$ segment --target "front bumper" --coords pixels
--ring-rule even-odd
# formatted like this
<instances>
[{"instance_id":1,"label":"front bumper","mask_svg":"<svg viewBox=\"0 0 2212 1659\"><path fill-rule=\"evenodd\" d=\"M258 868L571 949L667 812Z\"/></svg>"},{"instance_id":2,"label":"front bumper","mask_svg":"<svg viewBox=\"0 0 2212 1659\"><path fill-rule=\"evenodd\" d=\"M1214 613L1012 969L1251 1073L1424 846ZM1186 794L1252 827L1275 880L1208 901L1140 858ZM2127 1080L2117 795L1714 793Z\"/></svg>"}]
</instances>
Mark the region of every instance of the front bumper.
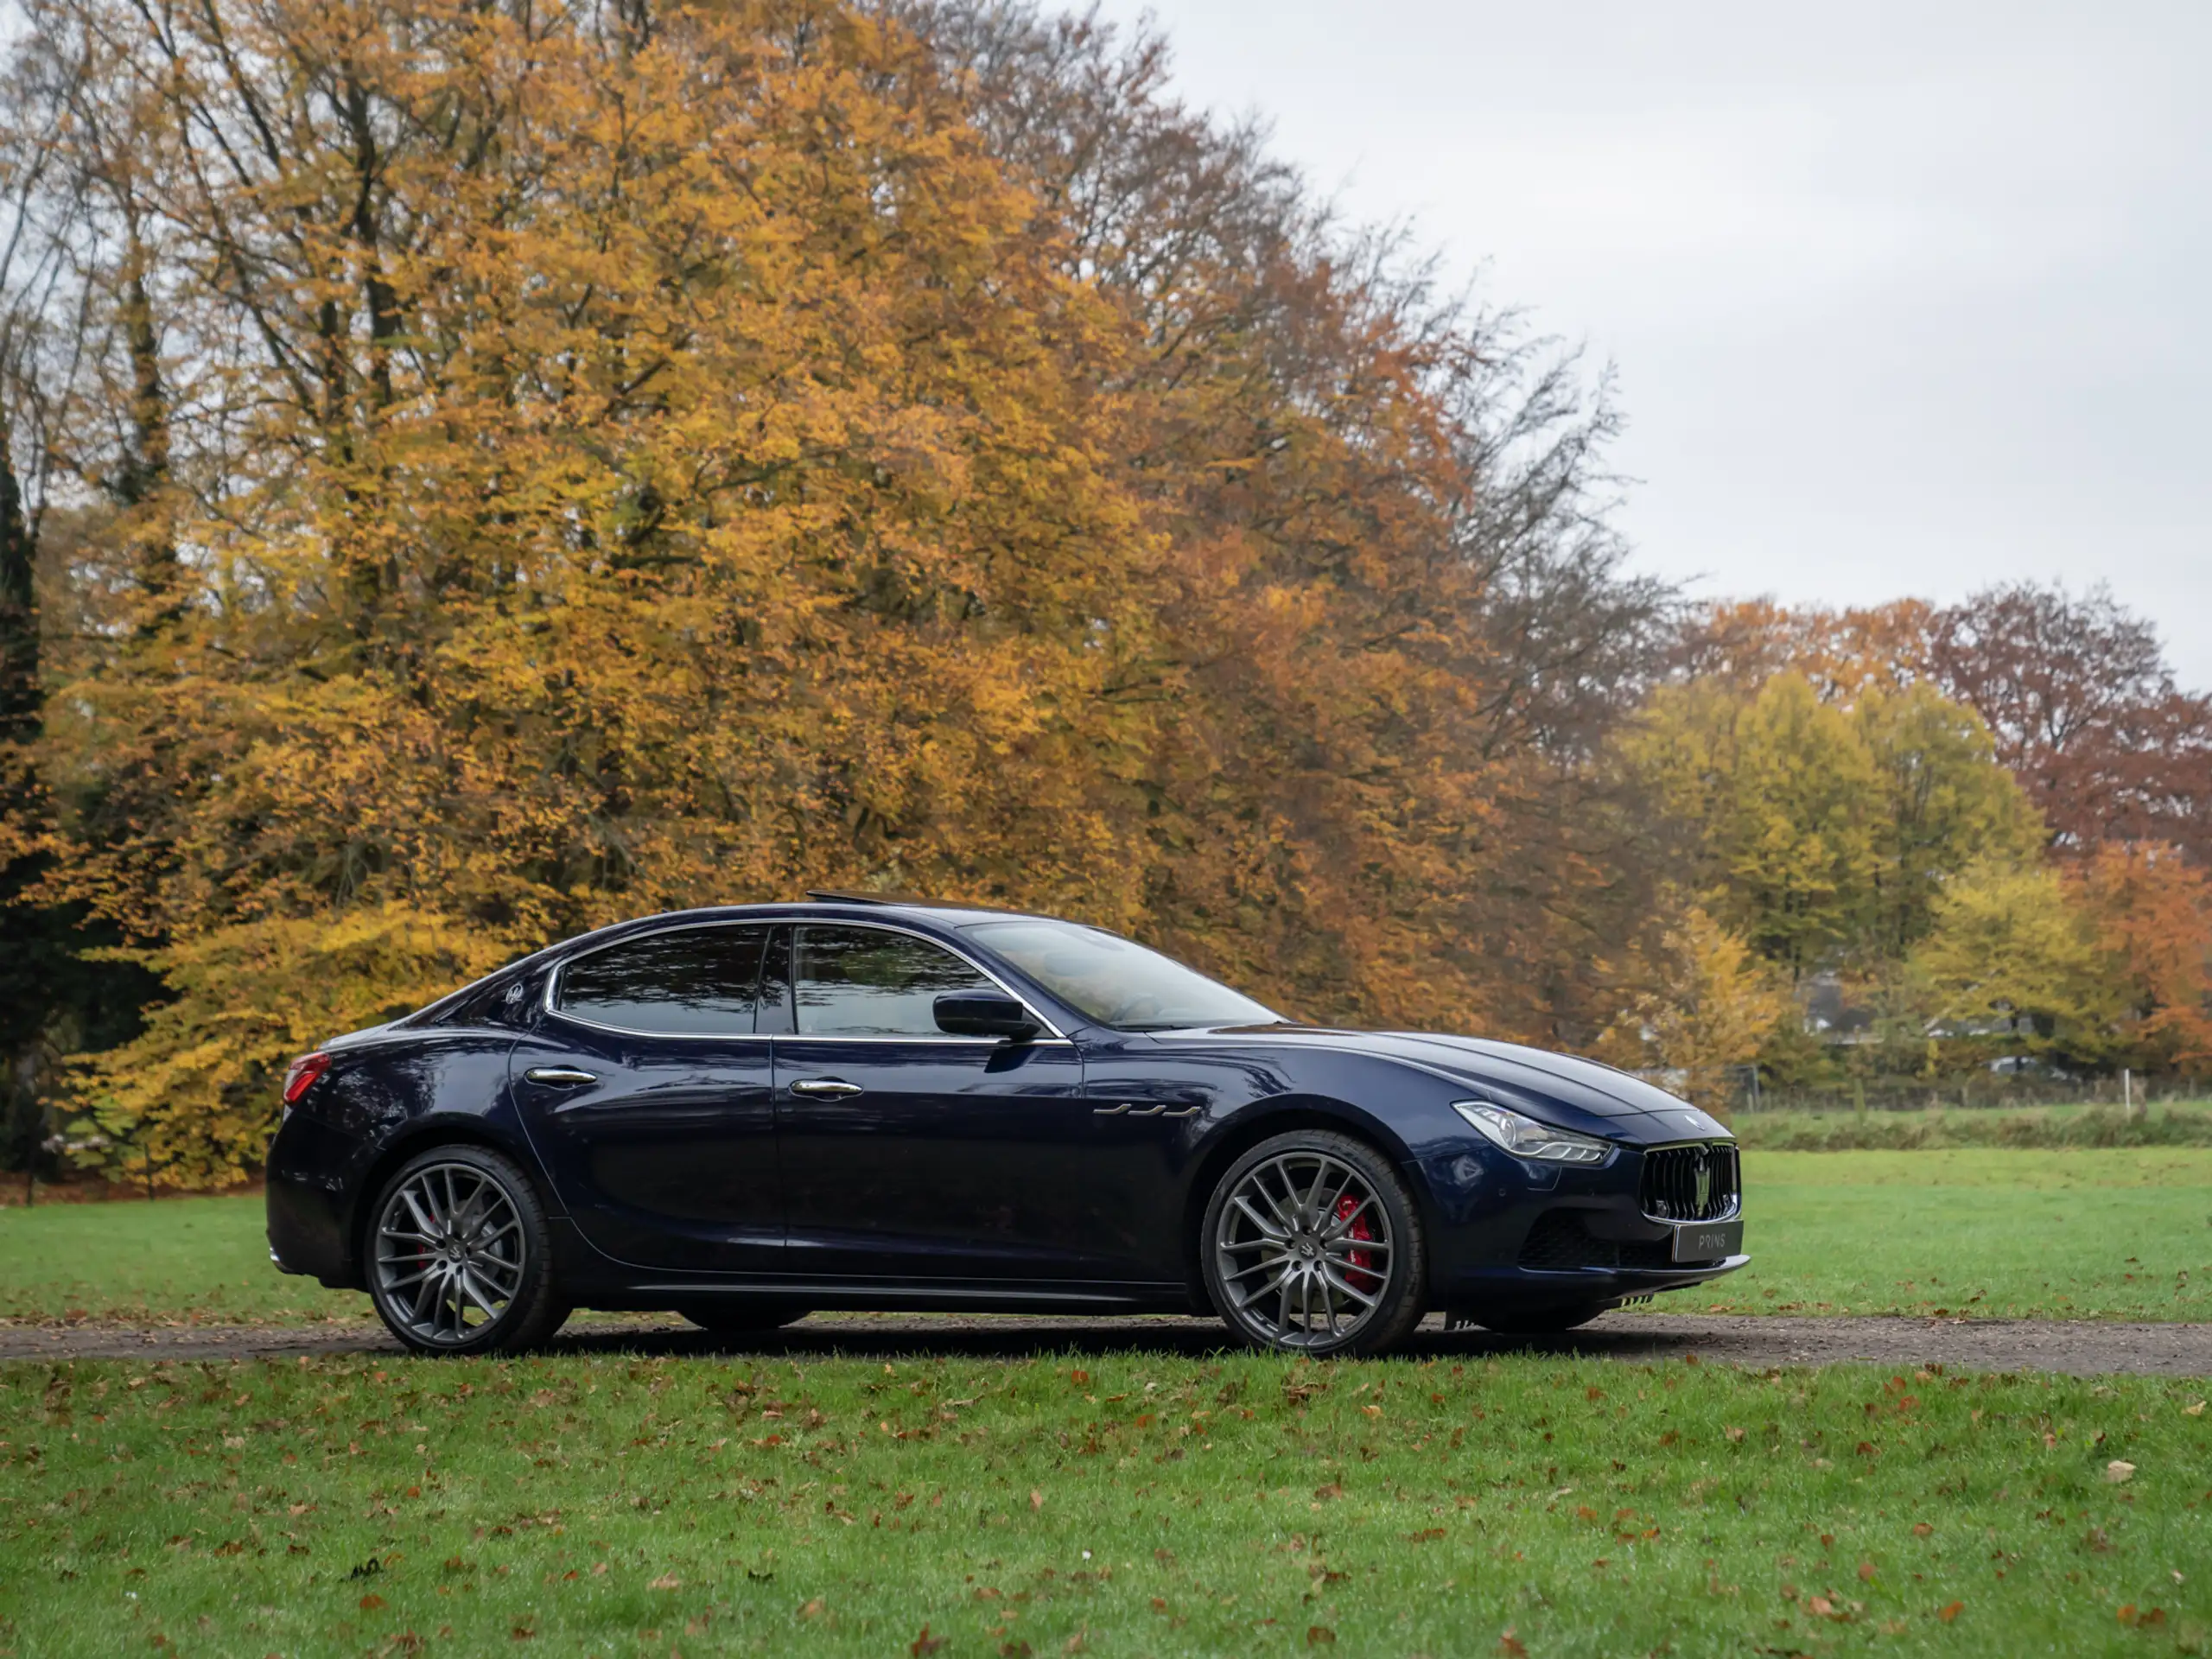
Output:
<instances>
[{"instance_id":1,"label":"front bumper","mask_svg":"<svg viewBox=\"0 0 2212 1659\"><path fill-rule=\"evenodd\" d=\"M1431 1305L1457 1313L1522 1306L1607 1304L1708 1281L1744 1267L1751 1258L1739 1252L1706 1261L1672 1261L1672 1234L1686 1221L1724 1221L1741 1218L1741 1196L1716 1214L1678 1220L1647 1215L1643 1175L1647 1148L1621 1147L1605 1165L1588 1167L1541 1164L1516 1158L1484 1143L1423 1163L1437 1225L1432 1246Z\"/></svg>"}]
</instances>

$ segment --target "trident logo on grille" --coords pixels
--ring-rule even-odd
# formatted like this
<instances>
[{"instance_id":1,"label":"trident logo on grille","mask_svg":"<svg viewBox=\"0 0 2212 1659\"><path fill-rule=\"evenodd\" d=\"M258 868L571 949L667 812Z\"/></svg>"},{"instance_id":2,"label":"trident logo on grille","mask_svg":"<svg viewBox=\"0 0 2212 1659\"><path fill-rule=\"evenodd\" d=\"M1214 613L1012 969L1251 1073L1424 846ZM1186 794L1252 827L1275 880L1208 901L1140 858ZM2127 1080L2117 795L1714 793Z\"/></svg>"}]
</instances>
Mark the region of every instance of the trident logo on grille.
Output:
<instances>
[{"instance_id":1,"label":"trident logo on grille","mask_svg":"<svg viewBox=\"0 0 2212 1659\"><path fill-rule=\"evenodd\" d=\"M1713 1180L1710 1154L1700 1149L1696 1157L1693 1189L1695 1211L1701 1217L1709 1210Z\"/></svg>"}]
</instances>

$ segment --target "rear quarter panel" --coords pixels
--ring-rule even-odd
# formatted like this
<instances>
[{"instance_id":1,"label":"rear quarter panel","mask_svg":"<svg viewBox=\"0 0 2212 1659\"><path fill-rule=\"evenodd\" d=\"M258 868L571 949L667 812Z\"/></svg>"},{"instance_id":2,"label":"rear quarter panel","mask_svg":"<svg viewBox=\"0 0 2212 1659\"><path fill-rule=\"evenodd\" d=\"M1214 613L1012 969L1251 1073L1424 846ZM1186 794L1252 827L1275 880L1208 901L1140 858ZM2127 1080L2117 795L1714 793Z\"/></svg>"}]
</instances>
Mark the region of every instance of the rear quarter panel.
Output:
<instances>
[{"instance_id":1,"label":"rear quarter panel","mask_svg":"<svg viewBox=\"0 0 2212 1659\"><path fill-rule=\"evenodd\" d=\"M382 1033L357 1044L332 1044L333 1066L287 1117L271 1147L267 1168L270 1243L286 1267L341 1285L359 1287L358 1242L362 1211L387 1173L418 1146L445 1135L496 1146L537 1174L536 1164L506 1103L508 1058L517 1039L511 1032L466 1028Z\"/></svg>"}]
</instances>

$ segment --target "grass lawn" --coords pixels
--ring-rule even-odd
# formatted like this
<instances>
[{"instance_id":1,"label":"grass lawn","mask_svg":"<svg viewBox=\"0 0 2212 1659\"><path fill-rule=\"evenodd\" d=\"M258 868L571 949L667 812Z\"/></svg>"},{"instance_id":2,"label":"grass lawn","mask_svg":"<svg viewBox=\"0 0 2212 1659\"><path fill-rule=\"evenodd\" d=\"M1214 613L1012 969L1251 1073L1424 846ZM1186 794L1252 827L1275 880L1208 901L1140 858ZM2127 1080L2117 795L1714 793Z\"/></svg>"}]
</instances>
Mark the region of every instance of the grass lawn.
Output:
<instances>
[{"instance_id":1,"label":"grass lawn","mask_svg":"<svg viewBox=\"0 0 2212 1659\"><path fill-rule=\"evenodd\" d=\"M1252 1356L1198 1361L1118 1354L1014 1360L761 1362L572 1357L519 1361L13 1364L0 1376L0 1651L31 1655L489 1652L642 1653L734 1651L888 1654L1467 1653L2204 1652L2212 1630L2212 1425L2199 1384L1824 1370L1754 1375L1690 1363L1639 1367L1543 1357L1307 1365Z\"/></svg>"},{"instance_id":2,"label":"grass lawn","mask_svg":"<svg viewBox=\"0 0 2212 1659\"><path fill-rule=\"evenodd\" d=\"M1926 1109L1869 1111L1785 1109L1738 1113L1732 1126L1744 1146L1764 1151L1914 1150L1953 1147L2061 1149L2152 1147L2212 1147L2212 1102L2159 1103L2138 1115L2124 1114L2117 1105L2062 1105L2027 1108Z\"/></svg>"},{"instance_id":3,"label":"grass lawn","mask_svg":"<svg viewBox=\"0 0 2212 1659\"><path fill-rule=\"evenodd\" d=\"M2012 1318L2212 1319L2212 1148L2169 1148L2049 1151L1976 1149L1909 1152L1746 1153L1747 1246L1752 1268L1709 1289L1662 1299L1660 1306L1687 1311L1950 1314Z\"/></svg>"},{"instance_id":4,"label":"grass lawn","mask_svg":"<svg viewBox=\"0 0 2212 1659\"><path fill-rule=\"evenodd\" d=\"M327 1291L312 1280L282 1274L269 1262L263 1200L257 1196L77 1204L0 1209L0 1319L50 1319L67 1317L141 1321L190 1320L212 1323L299 1323L336 1316L369 1316L365 1295Z\"/></svg>"},{"instance_id":5,"label":"grass lawn","mask_svg":"<svg viewBox=\"0 0 2212 1659\"><path fill-rule=\"evenodd\" d=\"M2212 1148L2155 1148L1746 1154L1751 1268L1706 1291L1668 1296L1657 1305L1673 1310L2188 1319L2212 1319ZM366 1298L277 1273L268 1263L258 1198L174 1199L0 1210L0 1319L63 1318L293 1323L368 1314Z\"/></svg>"}]
</instances>

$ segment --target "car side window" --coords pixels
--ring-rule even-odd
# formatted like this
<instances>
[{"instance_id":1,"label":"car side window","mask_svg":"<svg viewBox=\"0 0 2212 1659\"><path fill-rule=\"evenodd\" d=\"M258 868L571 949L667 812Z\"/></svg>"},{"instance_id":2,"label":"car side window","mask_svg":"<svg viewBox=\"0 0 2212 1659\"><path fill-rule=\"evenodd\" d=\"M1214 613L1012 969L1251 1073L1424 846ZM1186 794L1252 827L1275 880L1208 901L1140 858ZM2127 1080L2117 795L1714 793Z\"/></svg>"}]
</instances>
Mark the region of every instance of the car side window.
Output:
<instances>
[{"instance_id":1,"label":"car side window","mask_svg":"<svg viewBox=\"0 0 2212 1659\"><path fill-rule=\"evenodd\" d=\"M474 991L459 1000L440 1017L436 1023L449 1027L490 1027L519 1029L527 1025L531 981L529 977L518 977Z\"/></svg>"},{"instance_id":2,"label":"car side window","mask_svg":"<svg viewBox=\"0 0 2212 1659\"><path fill-rule=\"evenodd\" d=\"M804 926L797 930L796 1024L800 1035L851 1036L939 1036L933 1001L943 993L997 989L988 978L950 952L923 939L877 929Z\"/></svg>"},{"instance_id":3,"label":"car side window","mask_svg":"<svg viewBox=\"0 0 2212 1659\"><path fill-rule=\"evenodd\" d=\"M682 929L625 942L572 960L562 969L556 1006L563 1012L594 1024L659 1034L708 1036L753 1035L755 1029L754 1009L765 928L710 926Z\"/></svg>"}]
</instances>

